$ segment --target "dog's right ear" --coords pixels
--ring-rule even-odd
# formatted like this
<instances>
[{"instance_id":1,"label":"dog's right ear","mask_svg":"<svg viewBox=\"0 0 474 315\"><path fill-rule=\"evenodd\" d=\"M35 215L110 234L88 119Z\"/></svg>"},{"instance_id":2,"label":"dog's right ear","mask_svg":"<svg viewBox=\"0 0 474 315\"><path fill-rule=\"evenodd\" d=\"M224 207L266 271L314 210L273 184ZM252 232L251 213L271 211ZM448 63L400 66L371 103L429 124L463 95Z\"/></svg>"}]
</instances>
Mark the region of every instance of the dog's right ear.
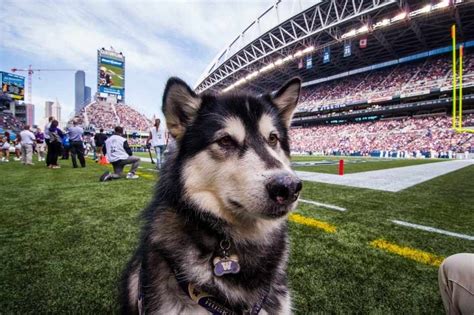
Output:
<instances>
[{"instance_id":1,"label":"dog's right ear","mask_svg":"<svg viewBox=\"0 0 474 315\"><path fill-rule=\"evenodd\" d=\"M167 127L172 136L178 140L183 136L187 126L192 123L201 105L201 98L197 95L192 90L185 82L178 78L173 77L168 80L165 89L163 99L163 105L162 110L166 119Z\"/></svg>"}]
</instances>

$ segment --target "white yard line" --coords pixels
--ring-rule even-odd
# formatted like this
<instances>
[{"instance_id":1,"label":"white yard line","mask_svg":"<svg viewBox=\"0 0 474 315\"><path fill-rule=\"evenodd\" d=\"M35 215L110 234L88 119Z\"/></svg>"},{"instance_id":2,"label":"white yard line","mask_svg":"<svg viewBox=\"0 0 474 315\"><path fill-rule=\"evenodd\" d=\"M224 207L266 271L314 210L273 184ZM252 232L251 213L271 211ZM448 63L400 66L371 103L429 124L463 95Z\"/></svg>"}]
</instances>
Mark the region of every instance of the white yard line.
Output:
<instances>
[{"instance_id":1,"label":"white yard line","mask_svg":"<svg viewBox=\"0 0 474 315\"><path fill-rule=\"evenodd\" d=\"M392 220L393 223L400 225L417 229L435 233L442 234L459 238L470 240L474 240L474 236L458 233L448 231L431 227L411 223L403 221L396 220Z\"/></svg>"},{"instance_id":2,"label":"white yard line","mask_svg":"<svg viewBox=\"0 0 474 315\"><path fill-rule=\"evenodd\" d=\"M339 211L345 211L348 209L341 207L329 204L322 203L310 200L300 199L299 200L300 202L312 204L317 206L334 210Z\"/></svg>"}]
</instances>

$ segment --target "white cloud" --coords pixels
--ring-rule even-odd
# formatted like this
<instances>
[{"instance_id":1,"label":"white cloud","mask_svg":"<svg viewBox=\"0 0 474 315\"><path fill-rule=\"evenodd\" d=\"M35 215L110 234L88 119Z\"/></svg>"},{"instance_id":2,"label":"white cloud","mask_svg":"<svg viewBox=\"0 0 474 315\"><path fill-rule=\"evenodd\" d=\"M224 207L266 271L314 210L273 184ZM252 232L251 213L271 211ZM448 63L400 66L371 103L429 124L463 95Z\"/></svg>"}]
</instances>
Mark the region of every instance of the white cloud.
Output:
<instances>
[{"instance_id":1,"label":"white cloud","mask_svg":"<svg viewBox=\"0 0 474 315\"><path fill-rule=\"evenodd\" d=\"M21 56L23 64L13 64L6 68L27 66L29 63L37 66L47 65L51 67L81 69L85 70L89 78L94 77L96 72L96 49L111 46L123 52L126 57L126 92L127 102L137 104L136 108L150 116L158 111L161 101L161 94L167 77L177 75L182 77L192 85L207 65L220 50L240 33L248 24L273 3L274 0L256 1L247 0L243 1L177 1L123 0L119 1L97 0L76 1L20 0L3 0L0 15L2 26L0 30L0 49ZM49 85L55 85L56 90L69 91L60 95L60 102L72 104L74 99L72 85L65 86L66 82L50 81ZM37 91L45 96L55 96L50 87L46 84L34 86L34 96ZM37 97L33 99L38 104Z\"/></svg>"}]
</instances>

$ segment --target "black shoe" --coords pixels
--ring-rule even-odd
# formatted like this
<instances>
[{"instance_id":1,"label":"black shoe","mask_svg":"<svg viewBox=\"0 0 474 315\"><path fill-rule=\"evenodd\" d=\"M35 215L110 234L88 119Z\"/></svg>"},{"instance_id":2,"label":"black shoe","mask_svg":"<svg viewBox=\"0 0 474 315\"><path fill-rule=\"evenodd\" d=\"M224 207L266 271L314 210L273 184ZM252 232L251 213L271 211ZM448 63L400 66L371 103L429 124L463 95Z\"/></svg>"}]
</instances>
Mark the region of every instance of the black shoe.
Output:
<instances>
[{"instance_id":1,"label":"black shoe","mask_svg":"<svg viewBox=\"0 0 474 315\"><path fill-rule=\"evenodd\" d=\"M106 171L105 173L101 175L100 179L100 183L101 182L107 181L111 179L111 175L109 171Z\"/></svg>"}]
</instances>

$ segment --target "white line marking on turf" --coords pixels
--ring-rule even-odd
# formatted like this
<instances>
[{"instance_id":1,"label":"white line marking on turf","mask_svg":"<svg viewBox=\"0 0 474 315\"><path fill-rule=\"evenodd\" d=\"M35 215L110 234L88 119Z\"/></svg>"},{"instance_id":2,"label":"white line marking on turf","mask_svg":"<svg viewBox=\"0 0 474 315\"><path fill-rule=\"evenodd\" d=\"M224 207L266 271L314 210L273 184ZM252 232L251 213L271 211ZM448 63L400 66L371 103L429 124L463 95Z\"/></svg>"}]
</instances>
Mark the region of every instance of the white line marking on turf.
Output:
<instances>
[{"instance_id":1,"label":"white line marking on turf","mask_svg":"<svg viewBox=\"0 0 474 315\"><path fill-rule=\"evenodd\" d=\"M312 204L318 206L325 208L326 208L339 211L345 211L348 209L341 207L329 204L322 203L310 200L300 199L299 200L300 202Z\"/></svg>"},{"instance_id":2,"label":"white line marking on turf","mask_svg":"<svg viewBox=\"0 0 474 315\"><path fill-rule=\"evenodd\" d=\"M458 233L448 231L431 227L411 223L397 220L392 220L393 223L404 226L422 230L446 235L469 240L474 240L474 236Z\"/></svg>"}]
</instances>

